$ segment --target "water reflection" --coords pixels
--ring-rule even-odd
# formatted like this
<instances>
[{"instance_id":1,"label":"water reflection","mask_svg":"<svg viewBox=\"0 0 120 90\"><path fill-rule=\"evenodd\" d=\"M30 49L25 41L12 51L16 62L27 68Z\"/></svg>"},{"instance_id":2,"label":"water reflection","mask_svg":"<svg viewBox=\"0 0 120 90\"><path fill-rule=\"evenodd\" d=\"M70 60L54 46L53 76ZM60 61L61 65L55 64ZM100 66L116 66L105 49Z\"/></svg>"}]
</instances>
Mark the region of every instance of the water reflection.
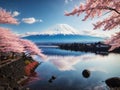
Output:
<instances>
[{"instance_id":1,"label":"water reflection","mask_svg":"<svg viewBox=\"0 0 120 90\"><path fill-rule=\"evenodd\" d=\"M120 64L119 66L120 60L120 55L118 54L114 54L112 53L107 56L97 55L91 53L87 53L87 54L71 56L72 55L66 56L48 55L48 56L44 62L44 63L39 66L36 71L40 74L37 75L42 78L44 78L43 79L37 82L32 85L28 85L31 89L32 90L41 90L45 88L47 90L56 90L56 88L62 90L107 90L106 85L103 81L104 81L108 78L113 77L119 77L120 75L120 70L119 72ZM82 74L82 71L86 69L89 70L90 74L90 77L88 78L84 78ZM58 78L56 78L54 81L52 78L53 75ZM47 84L49 83L49 80L51 84Z\"/></svg>"},{"instance_id":2,"label":"water reflection","mask_svg":"<svg viewBox=\"0 0 120 90\"><path fill-rule=\"evenodd\" d=\"M42 79L39 77L37 72L34 72L32 73L31 74L27 80L24 84L27 85L25 84L33 83Z\"/></svg>"},{"instance_id":3,"label":"water reflection","mask_svg":"<svg viewBox=\"0 0 120 90\"><path fill-rule=\"evenodd\" d=\"M77 69L75 67L76 63L77 64L81 62L81 63L86 62L91 62L91 61L95 63L96 62L108 62L105 60L109 60L111 59L109 58L114 56L114 54L109 55L109 57L101 56L102 55L88 54L84 54L86 55L74 56L48 56L46 60L46 61L51 63L57 67L60 71L73 70ZM89 67L87 68L91 71L99 71L108 72L104 70L106 69L102 68L100 65L96 67L91 66L93 67Z\"/></svg>"}]
</instances>

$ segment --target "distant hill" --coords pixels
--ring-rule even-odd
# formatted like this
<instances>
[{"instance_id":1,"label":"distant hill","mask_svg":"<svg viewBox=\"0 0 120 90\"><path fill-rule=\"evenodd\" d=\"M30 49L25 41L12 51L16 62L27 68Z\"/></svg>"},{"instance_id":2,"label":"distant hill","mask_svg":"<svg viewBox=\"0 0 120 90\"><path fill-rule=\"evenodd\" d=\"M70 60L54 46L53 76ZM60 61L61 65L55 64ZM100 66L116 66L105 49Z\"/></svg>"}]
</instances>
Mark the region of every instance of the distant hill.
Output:
<instances>
[{"instance_id":1,"label":"distant hill","mask_svg":"<svg viewBox=\"0 0 120 90\"><path fill-rule=\"evenodd\" d=\"M72 34L67 35L59 34L53 35L49 35L45 34L47 35L32 35L24 37L23 38L31 40L35 42L46 43L66 43L81 42L94 42L103 41L103 38L97 37L88 36L86 35L87 36L83 35L70 35Z\"/></svg>"}]
</instances>

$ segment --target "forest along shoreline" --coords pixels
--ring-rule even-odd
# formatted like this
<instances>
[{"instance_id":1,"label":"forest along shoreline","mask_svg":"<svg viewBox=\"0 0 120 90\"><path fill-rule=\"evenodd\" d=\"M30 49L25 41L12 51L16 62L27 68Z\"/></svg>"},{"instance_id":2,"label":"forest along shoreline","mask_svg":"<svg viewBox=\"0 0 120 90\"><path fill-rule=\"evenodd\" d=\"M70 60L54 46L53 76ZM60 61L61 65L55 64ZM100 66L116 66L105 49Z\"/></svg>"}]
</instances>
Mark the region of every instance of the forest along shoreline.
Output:
<instances>
[{"instance_id":1,"label":"forest along shoreline","mask_svg":"<svg viewBox=\"0 0 120 90\"><path fill-rule=\"evenodd\" d=\"M112 51L110 51L108 50L112 47L110 45L106 44L105 44L102 42L95 42L93 43L70 43L58 44L59 48L62 49L76 51L89 52L91 52L96 54L107 55L112 52L113 53L120 53L120 48L117 48Z\"/></svg>"}]
</instances>

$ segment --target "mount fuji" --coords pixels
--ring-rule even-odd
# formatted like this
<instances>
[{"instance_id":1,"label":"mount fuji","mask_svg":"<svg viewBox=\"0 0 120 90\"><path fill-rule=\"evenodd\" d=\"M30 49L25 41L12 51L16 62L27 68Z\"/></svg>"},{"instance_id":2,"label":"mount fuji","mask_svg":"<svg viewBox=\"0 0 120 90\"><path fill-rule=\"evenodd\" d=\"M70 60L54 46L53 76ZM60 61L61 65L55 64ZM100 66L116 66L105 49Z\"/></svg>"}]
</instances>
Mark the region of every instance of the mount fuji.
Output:
<instances>
[{"instance_id":1,"label":"mount fuji","mask_svg":"<svg viewBox=\"0 0 120 90\"><path fill-rule=\"evenodd\" d=\"M80 33L75 29L69 25L67 24L58 24L50 28L49 29L42 32L39 34L45 34L54 35L59 34L68 35L72 34L70 35L76 35Z\"/></svg>"},{"instance_id":2,"label":"mount fuji","mask_svg":"<svg viewBox=\"0 0 120 90\"><path fill-rule=\"evenodd\" d=\"M87 35L84 35L77 30L67 24L58 24L48 29L43 31L44 32L37 33L39 32L35 33L37 32L31 33L26 33L24 37L23 38L31 40L35 42L44 43L66 43L81 42L93 42L102 41L103 39L99 37L95 37Z\"/></svg>"}]
</instances>

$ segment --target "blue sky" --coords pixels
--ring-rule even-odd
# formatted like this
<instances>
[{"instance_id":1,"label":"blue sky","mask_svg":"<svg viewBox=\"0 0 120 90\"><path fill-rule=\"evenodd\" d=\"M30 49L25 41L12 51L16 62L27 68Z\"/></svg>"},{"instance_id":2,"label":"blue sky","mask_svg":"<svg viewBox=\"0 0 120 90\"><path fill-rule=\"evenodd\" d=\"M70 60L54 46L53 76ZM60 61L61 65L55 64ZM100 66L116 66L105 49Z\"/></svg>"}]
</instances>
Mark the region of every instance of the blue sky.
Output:
<instances>
[{"instance_id":1,"label":"blue sky","mask_svg":"<svg viewBox=\"0 0 120 90\"><path fill-rule=\"evenodd\" d=\"M1 26L9 28L13 31L17 33L35 32L40 32L47 29L52 26L56 25L57 24L67 24L75 28L80 31L89 30L87 31L92 30L93 27L91 23L95 21L96 20L90 20L83 22L81 21L83 17L83 15L79 16L81 17L73 16L68 16L70 17L64 16L64 11L71 11L72 9L75 5L79 5L81 1L82 2L86 0L0 0L0 6L8 11L14 12L14 14L20 23L19 25L10 25L8 24L4 25L0 25Z\"/></svg>"}]
</instances>

